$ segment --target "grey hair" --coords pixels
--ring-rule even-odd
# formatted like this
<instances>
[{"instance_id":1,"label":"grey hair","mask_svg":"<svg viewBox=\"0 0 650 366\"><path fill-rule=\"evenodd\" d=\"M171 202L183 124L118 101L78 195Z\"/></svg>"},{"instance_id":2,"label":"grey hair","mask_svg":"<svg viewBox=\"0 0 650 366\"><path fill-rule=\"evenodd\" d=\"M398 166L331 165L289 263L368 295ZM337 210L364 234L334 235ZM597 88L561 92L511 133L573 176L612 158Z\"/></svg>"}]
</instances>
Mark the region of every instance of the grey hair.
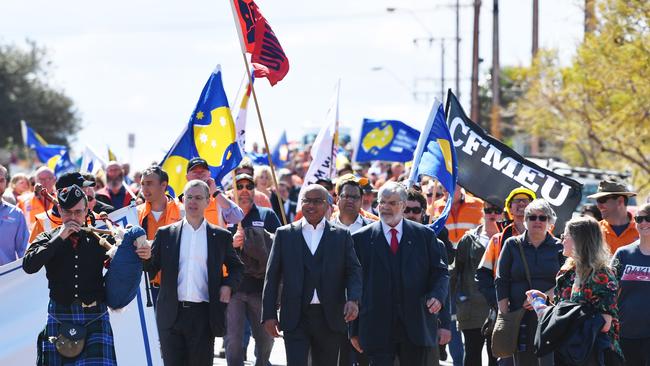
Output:
<instances>
[{"instance_id":1,"label":"grey hair","mask_svg":"<svg viewBox=\"0 0 650 366\"><path fill-rule=\"evenodd\" d=\"M382 197L392 195L399 195L400 202L406 202L408 197L407 191L406 187L402 184L395 182L390 181L384 184L380 189L378 193L378 197Z\"/></svg>"},{"instance_id":2,"label":"grey hair","mask_svg":"<svg viewBox=\"0 0 650 366\"><path fill-rule=\"evenodd\" d=\"M542 211L545 215L549 217L549 222L552 226L556 223L557 216L554 210L546 200L542 199L535 199L526 207L524 213L526 217L530 215L533 211Z\"/></svg>"},{"instance_id":3,"label":"grey hair","mask_svg":"<svg viewBox=\"0 0 650 366\"><path fill-rule=\"evenodd\" d=\"M210 193L209 192L209 186L205 182L201 180L196 179L194 180L188 181L184 187L183 192L184 196L189 189L196 187L200 187L203 189L206 196L209 200Z\"/></svg>"}]
</instances>

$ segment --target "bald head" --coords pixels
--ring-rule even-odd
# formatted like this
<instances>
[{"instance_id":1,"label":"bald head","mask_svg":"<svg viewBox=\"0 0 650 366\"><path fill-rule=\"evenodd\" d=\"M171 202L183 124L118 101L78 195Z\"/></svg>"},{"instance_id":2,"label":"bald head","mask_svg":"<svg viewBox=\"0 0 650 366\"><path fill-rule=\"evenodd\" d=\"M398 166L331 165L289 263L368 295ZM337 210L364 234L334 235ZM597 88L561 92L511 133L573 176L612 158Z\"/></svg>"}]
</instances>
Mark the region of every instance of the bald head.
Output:
<instances>
[{"instance_id":1,"label":"bald head","mask_svg":"<svg viewBox=\"0 0 650 366\"><path fill-rule=\"evenodd\" d=\"M46 189L50 192L54 192L55 188L56 178L54 172L49 167L45 166L41 166L36 170L35 175L35 182L42 185Z\"/></svg>"},{"instance_id":2,"label":"bald head","mask_svg":"<svg viewBox=\"0 0 650 366\"><path fill-rule=\"evenodd\" d=\"M306 196L308 192L319 192L320 195L323 200L327 200L329 193L326 188L318 184L312 184L305 188L305 196Z\"/></svg>"},{"instance_id":3,"label":"bald head","mask_svg":"<svg viewBox=\"0 0 650 366\"><path fill-rule=\"evenodd\" d=\"M327 211L328 206L327 204L329 192L325 188L317 184L311 184L305 188L304 194L302 200L302 209L303 215L307 222L315 227L322 221Z\"/></svg>"}]
</instances>

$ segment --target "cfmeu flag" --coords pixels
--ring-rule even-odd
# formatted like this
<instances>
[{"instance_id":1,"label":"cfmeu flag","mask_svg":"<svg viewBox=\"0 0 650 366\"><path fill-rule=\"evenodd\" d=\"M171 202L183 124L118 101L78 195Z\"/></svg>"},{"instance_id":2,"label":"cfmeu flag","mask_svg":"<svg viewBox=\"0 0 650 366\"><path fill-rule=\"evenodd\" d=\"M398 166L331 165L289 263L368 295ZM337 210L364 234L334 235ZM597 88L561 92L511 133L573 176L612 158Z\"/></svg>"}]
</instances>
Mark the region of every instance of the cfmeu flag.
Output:
<instances>
[{"instance_id":1,"label":"cfmeu flag","mask_svg":"<svg viewBox=\"0 0 650 366\"><path fill-rule=\"evenodd\" d=\"M46 164L58 176L75 168L69 156L67 147L62 145L49 145L41 136L28 126L25 121L21 121L21 127L24 143L25 145L34 150L40 162Z\"/></svg>"},{"instance_id":2,"label":"cfmeu flag","mask_svg":"<svg viewBox=\"0 0 650 366\"><path fill-rule=\"evenodd\" d=\"M212 176L218 185L222 178L237 166L242 158L236 139L235 127L223 87L220 65L216 67L203 89L198 102L185 129L161 162L161 166L169 174L169 187L172 195L180 194L186 182L186 171L189 160L194 157L201 157L207 161Z\"/></svg>"},{"instance_id":3,"label":"cfmeu flag","mask_svg":"<svg viewBox=\"0 0 650 366\"><path fill-rule=\"evenodd\" d=\"M436 99L434 103L425 127L420 136L414 156L413 165L409 179L412 181L419 181L421 175L427 175L436 178L449 193L449 197L453 197L457 179L458 171L458 166L456 154L449 129L446 124L444 111L441 103ZM449 199L442 213L431 226L434 231L438 234L444 226L451 207L452 200Z\"/></svg>"},{"instance_id":4,"label":"cfmeu flag","mask_svg":"<svg viewBox=\"0 0 650 366\"><path fill-rule=\"evenodd\" d=\"M254 69L255 76L267 78L272 86L284 78L289 70L289 62L278 40L266 19L262 15L258 7L253 0L231 0L231 4L236 23L241 46L243 52L252 53L251 62Z\"/></svg>"},{"instance_id":5,"label":"cfmeu flag","mask_svg":"<svg viewBox=\"0 0 650 366\"><path fill-rule=\"evenodd\" d=\"M403 162L411 161L420 136L420 132L400 121L392 120L378 120L364 119L359 139L359 145L356 151L355 161L360 162L375 160Z\"/></svg>"}]
</instances>

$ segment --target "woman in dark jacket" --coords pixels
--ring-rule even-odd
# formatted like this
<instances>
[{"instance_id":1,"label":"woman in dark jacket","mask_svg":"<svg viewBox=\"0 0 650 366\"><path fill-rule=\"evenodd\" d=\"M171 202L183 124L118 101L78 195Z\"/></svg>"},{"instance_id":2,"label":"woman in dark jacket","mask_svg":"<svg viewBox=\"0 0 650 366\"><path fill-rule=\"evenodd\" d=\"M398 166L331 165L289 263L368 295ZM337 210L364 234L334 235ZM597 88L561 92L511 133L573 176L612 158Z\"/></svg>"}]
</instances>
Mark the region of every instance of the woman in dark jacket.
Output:
<instances>
[{"instance_id":1,"label":"woman in dark jacket","mask_svg":"<svg viewBox=\"0 0 650 366\"><path fill-rule=\"evenodd\" d=\"M517 349L514 355L514 366L540 366L553 365L553 359L552 354L538 359L533 352L534 335L537 325L537 317L526 297L526 292L532 289L536 289L546 293L550 296L555 286L555 277L560 268L560 253L562 247L558 239L552 236L550 232L555 221L556 214L549 204L543 199L536 199L525 208L525 221L526 231L521 235L509 238L505 243L498 262L497 276L495 281L499 311L505 313L523 308L527 310L521 322ZM522 259L520 246L522 248L530 273L532 288L527 279L524 263Z\"/></svg>"},{"instance_id":2,"label":"woman in dark jacket","mask_svg":"<svg viewBox=\"0 0 650 366\"><path fill-rule=\"evenodd\" d=\"M604 347L594 346L585 366L591 366L600 365L599 360L602 356L605 365L610 366L621 365L623 356L619 342L619 328L617 299L618 285L614 270L610 265L610 253L609 248L604 239L598 222L590 217L581 217L569 221L562 236L563 254L567 259L557 276L557 284L554 291L554 304L565 301L589 305L605 319L605 323L601 330L605 342L597 341L598 345L604 344ZM533 294L545 298L545 294L537 290L533 290L528 293L528 300L532 301ZM555 359L555 366L561 366L566 364L557 353Z\"/></svg>"},{"instance_id":3,"label":"woman in dark jacket","mask_svg":"<svg viewBox=\"0 0 650 366\"><path fill-rule=\"evenodd\" d=\"M496 366L496 358L492 357L490 337L484 337L480 331L488 315L490 307L485 298L480 292L477 283L474 279L477 269L490 238L499 231L497 221L501 219L503 214L502 205L497 197L490 197L484 203L484 223L475 229L467 232L458 243L455 262L451 273L450 288L455 290L456 295L456 314L459 330L463 331L464 341L464 364L478 366L482 365L482 352L483 346L487 341L487 349L490 366Z\"/></svg>"}]
</instances>

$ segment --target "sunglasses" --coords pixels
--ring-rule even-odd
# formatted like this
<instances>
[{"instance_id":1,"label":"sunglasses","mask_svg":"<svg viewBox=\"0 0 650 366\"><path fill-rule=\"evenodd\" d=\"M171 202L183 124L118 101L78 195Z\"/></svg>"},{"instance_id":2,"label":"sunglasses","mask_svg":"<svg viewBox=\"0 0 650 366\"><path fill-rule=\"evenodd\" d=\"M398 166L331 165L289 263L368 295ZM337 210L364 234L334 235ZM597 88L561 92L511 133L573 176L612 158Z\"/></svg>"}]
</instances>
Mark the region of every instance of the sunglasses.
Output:
<instances>
[{"instance_id":1,"label":"sunglasses","mask_svg":"<svg viewBox=\"0 0 650 366\"><path fill-rule=\"evenodd\" d=\"M644 221L648 223L650 223L650 214L643 216L635 216L634 218L637 223L643 223Z\"/></svg>"},{"instance_id":2,"label":"sunglasses","mask_svg":"<svg viewBox=\"0 0 650 366\"><path fill-rule=\"evenodd\" d=\"M241 184L237 184L237 190L241 190L245 189L251 191L255 189L255 188L254 184L250 184L250 183L245 185Z\"/></svg>"},{"instance_id":3,"label":"sunglasses","mask_svg":"<svg viewBox=\"0 0 650 366\"><path fill-rule=\"evenodd\" d=\"M600 204L604 204L605 203L611 199L616 199L621 196L617 195L609 195L607 196L600 197L596 199L596 202Z\"/></svg>"},{"instance_id":4,"label":"sunglasses","mask_svg":"<svg viewBox=\"0 0 650 366\"><path fill-rule=\"evenodd\" d=\"M415 214L421 214L422 212L422 208L420 207L405 207L404 212L405 213L409 213L411 212Z\"/></svg>"},{"instance_id":5,"label":"sunglasses","mask_svg":"<svg viewBox=\"0 0 650 366\"><path fill-rule=\"evenodd\" d=\"M485 214L502 214L503 212L504 211L500 208L496 207L492 207L490 208L484 208L483 210Z\"/></svg>"},{"instance_id":6,"label":"sunglasses","mask_svg":"<svg viewBox=\"0 0 650 366\"><path fill-rule=\"evenodd\" d=\"M540 222L545 222L548 220L548 216L544 215L531 215L526 218L529 221L536 221L539 219Z\"/></svg>"},{"instance_id":7,"label":"sunglasses","mask_svg":"<svg viewBox=\"0 0 650 366\"><path fill-rule=\"evenodd\" d=\"M442 193L436 193L435 196L436 198L440 198L444 196L444 194ZM427 193L426 196L429 197L433 197L434 194L432 193Z\"/></svg>"}]
</instances>

